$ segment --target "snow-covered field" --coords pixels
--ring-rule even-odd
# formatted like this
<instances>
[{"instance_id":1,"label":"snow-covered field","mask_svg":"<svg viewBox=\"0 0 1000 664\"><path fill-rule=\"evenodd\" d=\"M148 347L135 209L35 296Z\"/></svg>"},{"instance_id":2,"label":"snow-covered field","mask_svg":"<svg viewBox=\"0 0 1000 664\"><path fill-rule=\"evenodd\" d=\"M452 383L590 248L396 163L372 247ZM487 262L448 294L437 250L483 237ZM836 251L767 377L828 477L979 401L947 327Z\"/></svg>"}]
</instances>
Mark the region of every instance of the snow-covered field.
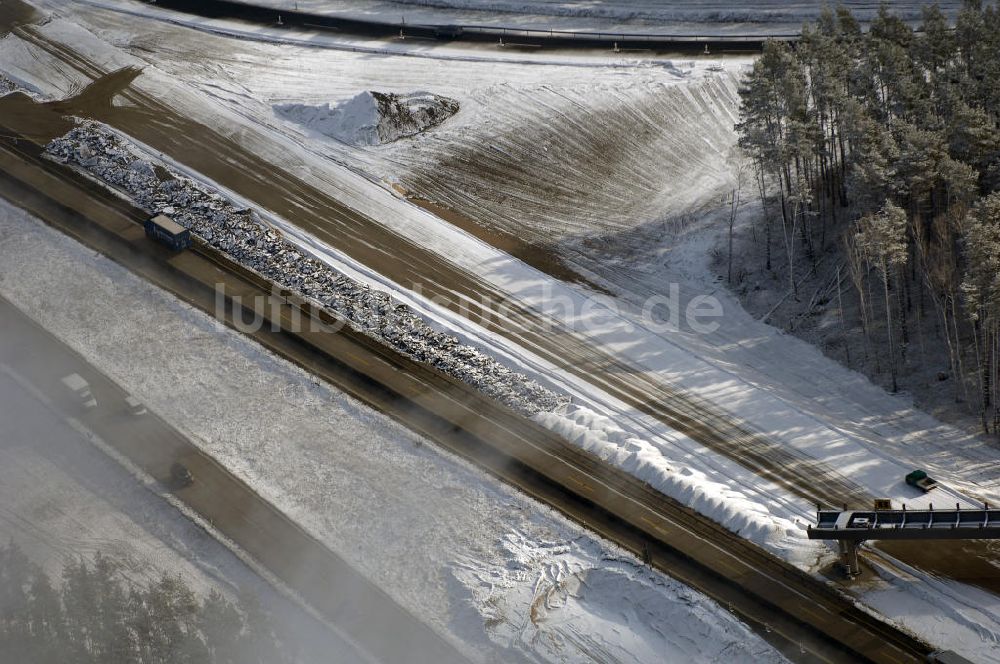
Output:
<instances>
[{"instance_id":1,"label":"snow-covered field","mask_svg":"<svg viewBox=\"0 0 1000 664\"><path fill-rule=\"evenodd\" d=\"M439 452L391 421L328 387L107 260L103 259L4 202L0 204L0 292L180 429L399 601L477 660L499 655L506 661L584 662L594 652L611 662L716 661L751 662L784 661L769 646L715 603L640 563L464 463Z\"/></svg>"},{"instance_id":2,"label":"snow-covered field","mask_svg":"<svg viewBox=\"0 0 1000 664\"><path fill-rule=\"evenodd\" d=\"M372 57L371 53L338 52L287 45L225 39L155 23L138 32L122 26L122 18L98 12L87 17L104 38L138 56L153 50L156 67L197 85L202 92L259 125L292 136L313 151L456 210L485 225L531 241L559 241L585 234L620 232L660 218L664 209L678 214L720 197L730 177L724 160L734 141L737 78L750 57L662 57L641 53L526 54L527 61L508 61L501 52L396 44L406 57ZM366 149L324 136L315 123L290 122L280 110L292 105L341 107L368 90L405 94L424 89L460 102L458 113L431 131L386 145Z\"/></svg>"},{"instance_id":3,"label":"snow-covered field","mask_svg":"<svg viewBox=\"0 0 1000 664\"><path fill-rule=\"evenodd\" d=\"M714 281L706 255L715 242L712 228L691 221L725 189L726 125L734 115L732 81L744 61L723 61L721 73L708 68L714 60L682 61L644 57L532 54L521 62L483 51L394 44L392 55L223 39L163 24L142 23L87 9L73 15L103 38L131 52L132 58L57 20L41 29L53 39L65 41L110 68L144 59L154 64L135 82L141 89L169 92L183 110L224 131L240 134L244 144L403 234L436 251L517 299L570 325L595 346L615 354L654 381L672 384L724 406L730 413L796 453L827 461L872 494L919 504L900 479L911 467L924 466L958 490L993 500L1000 495L994 450L978 439L945 426L824 358L814 349L752 319ZM657 485L798 564L811 567L829 554L802 538L801 527L813 507L529 352L394 285L368 266L354 264L336 251L319 246L326 259L380 287L390 289L429 318L575 398L579 443L605 446L608 459L650 475ZM273 104L340 102L366 89L406 93L424 89L459 100L462 111L419 139L360 149L304 132L274 115ZM1000 610L996 597L912 571L921 584L883 569L889 583L869 590L865 598L917 631L985 660L995 659ZM555 240L617 295L618 313L585 308L589 294L551 279L396 197L387 186L403 182L455 204L470 186L469 206L498 225L517 222ZM668 292L675 283L682 303L701 293L716 296L726 312L716 332L657 331L642 322L639 309L646 296ZM493 163L512 163L508 153L524 154L526 136L537 148L520 181L506 173L490 190L466 179L460 188L437 182L437 192L414 175L449 163L446 159L497 153ZM65 66L14 37L0 43L0 69L53 95L64 94ZM545 160L545 130L551 131L552 149L563 151L562 136L590 136L595 139L556 159ZM519 196L536 182L559 182L568 188L564 196ZM632 128L637 130L630 151L614 148ZM576 314L568 318L554 307L568 302ZM646 119L623 114L632 107L651 113ZM616 191L622 192L620 206L603 202ZM521 219L535 205L548 214ZM556 420L550 425L569 430L570 422ZM594 187L604 175L610 188ZM490 148L475 154L469 143ZM614 226L594 226L609 217ZM667 148L647 149L654 140ZM696 159L675 158L686 151ZM579 207L564 203L577 196Z\"/></svg>"},{"instance_id":4,"label":"snow-covered field","mask_svg":"<svg viewBox=\"0 0 1000 664\"><path fill-rule=\"evenodd\" d=\"M633 207L620 214L595 183L607 170L600 161L561 160L525 162L523 182L505 178L494 184L492 206L487 193L472 199L486 203L475 209L506 229L557 238L584 267L605 266L600 278L618 293L624 312L601 322L594 336L611 349L643 332L643 346L636 363L664 373L665 378L731 404L738 414L775 437L845 467L871 468L859 481L876 494L912 498L898 487L899 470L911 459L942 460L934 468L959 487L986 498L999 495L998 480L990 466L992 451L980 440L945 427L809 349L745 315L717 284L708 265L709 233L690 221L701 205L710 207L726 186L725 155L734 137L726 128L735 116L732 74L707 71L706 62L616 63L578 68L559 64L538 67L492 62L441 63L431 58L382 57L223 39L151 23L146 31L125 31L116 17L100 14L89 17L102 36L138 55L154 51L157 68L191 81L203 92L257 126L296 138L308 164L318 155L349 165L340 172L326 161L341 195L353 205L476 271L483 272L510 293L543 310L557 295L584 302L579 291L566 289L370 184L413 177L419 162L430 170L443 161L437 155L469 142L493 145L496 153L512 152L533 127L556 125L563 135L612 123L613 115L600 109L622 109L646 98L676 109L643 122L620 122L627 129L660 127L661 150L635 149L622 158L621 174L611 181ZM270 105L295 100L310 103L344 101L365 88L403 92L416 86L458 99L463 105L457 116L418 139L365 150L306 135L275 117ZM715 334L695 334L681 328L661 337L627 326L637 322L634 309L649 294L663 294L676 283L683 304L699 293L720 298L725 313ZM554 205L550 196L511 201L546 177L567 183L580 206ZM643 173L662 173L659 189L645 187L657 204L648 206L628 178ZM436 187L457 200L468 191L441 178ZM797 412L806 417L798 424L771 415ZM964 453L969 461L958 469L944 461ZM619 138L594 136L590 150ZM878 464L895 457L905 461L893 470ZM679 144L696 159L676 158ZM744 62L723 63L735 74ZM698 96L706 87L726 94ZM206 50L228 55L205 58ZM349 171L365 172L368 182ZM552 101L571 96L564 106ZM577 330L589 328L576 319Z\"/></svg>"}]
</instances>

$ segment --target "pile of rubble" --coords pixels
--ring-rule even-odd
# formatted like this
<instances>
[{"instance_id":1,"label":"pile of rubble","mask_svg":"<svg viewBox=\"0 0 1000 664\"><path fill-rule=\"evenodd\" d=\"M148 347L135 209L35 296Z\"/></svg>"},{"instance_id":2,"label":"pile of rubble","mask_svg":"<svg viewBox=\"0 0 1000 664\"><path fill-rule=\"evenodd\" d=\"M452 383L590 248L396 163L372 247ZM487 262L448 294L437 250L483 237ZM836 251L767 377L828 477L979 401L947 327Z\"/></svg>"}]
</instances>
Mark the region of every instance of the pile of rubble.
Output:
<instances>
[{"instance_id":1,"label":"pile of rubble","mask_svg":"<svg viewBox=\"0 0 1000 664\"><path fill-rule=\"evenodd\" d=\"M316 105L294 103L278 104L273 107L277 114L310 130L336 139L350 145L380 145L418 134L438 125L457 113L460 107L456 100L426 92L403 94L364 91L354 97L338 105L327 103Z\"/></svg>"},{"instance_id":2,"label":"pile of rubble","mask_svg":"<svg viewBox=\"0 0 1000 664\"><path fill-rule=\"evenodd\" d=\"M450 335L434 329L405 305L394 301L388 294L363 285L303 253L255 215L197 183L140 157L138 149L100 123L86 122L48 145L47 152L58 161L75 165L126 194L150 214L164 213L213 247L280 286L309 298L359 330L413 359L428 364L479 389L487 395L526 415L557 410L569 401Z\"/></svg>"},{"instance_id":3,"label":"pile of rubble","mask_svg":"<svg viewBox=\"0 0 1000 664\"><path fill-rule=\"evenodd\" d=\"M19 89L19 86L11 80L2 74L0 74L0 97L8 93Z\"/></svg>"}]
</instances>

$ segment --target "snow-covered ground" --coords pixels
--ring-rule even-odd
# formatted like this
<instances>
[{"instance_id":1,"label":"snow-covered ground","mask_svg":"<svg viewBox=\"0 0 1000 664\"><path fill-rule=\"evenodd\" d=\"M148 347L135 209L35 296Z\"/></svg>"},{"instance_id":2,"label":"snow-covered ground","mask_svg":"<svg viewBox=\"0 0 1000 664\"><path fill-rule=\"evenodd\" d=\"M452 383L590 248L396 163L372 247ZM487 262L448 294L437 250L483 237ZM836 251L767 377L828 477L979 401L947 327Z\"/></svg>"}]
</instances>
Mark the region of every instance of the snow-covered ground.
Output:
<instances>
[{"instance_id":1,"label":"snow-covered ground","mask_svg":"<svg viewBox=\"0 0 1000 664\"><path fill-rule=\"evenodd\" d=\"M414 136L439 124L458 111L458 102L429 93L419 92L401 95L364 91L342 104L332 107L329 102L313 105L299 103L279 104L274 106L275 112L282 117L301 125L306 129L351 145L379 145L392 142L408 136Z\"/></svg>"},{"instance_id":2,"label":"snow-covered ground","mask_svg":"<svg viewBox=\"0 0 1000 664\"><path fill-rule=\"evenodd\" d=\"M523 185L508 178L494 184L495 195L508 197L482 212L517 233L530 227L563 243L579 258L586 228L603 240L590 250L594 261L610 265L601 277L623 296L623 306L677 283L682 303L701 293L721 299L725 313L715 334L694 334L683 328L658 337L644 333L636 364L665 373L664 377L739 408L741 399L763 399L762 403L748 403L736 413L775 437L845 467L871 468L857 480L876 494L912 499L899 484L900 470L911 460L942 459L937 469L958 487L984 497L998 496L998 480L988 464L992 453L980 440L949 429L826 360L814 351L751 319L718 286L707 264L711 243L703 230L683 220L726 190L726 154L733 137L725 131L736 115L731 74L708 71L705 62L572 67L559 64L537 67L491 62L440 63L430 58L382 57L229 40L213 45L212 38L167 26L125 32L118 20L105 14L89 18L106 38L139 54L155 51L156 67L192 81L206 94L266 130L285 131L301 142L302 159L315 166L314 156L333 158L367 174L368 180L325 163L346 201L477 272L484 272L507 291L542 309L559 295L583 303L581 293L558 285L437 219L371 186L374 179L409 178L421 158L431 170L439 153L460 141L491 144L502 154L532 128L568 118L562 130L607 124L614 118L601 107L623 108L644 98L666 97L675 108L639 125L648 133L659 123L663 149L632 151L614 182L624 193L630 172L669 173L658 190L647 188L657 205L618 214L591 185L607 170L599 161L580 169L580 162L567 160L558 176L565 182L585 181L570 192L580 197L580 207L554 206L550 200L508 200L535 183L527 176ZM372 149L360 149L300 134L274 117L271 104L296 99L310 103L345 100L364 88L403 91L416 85L460 100L462 111L420 139ZM634 310L603 320L593 337L620 341L602 345L610 349L636 338ZM526 174L545 181L547 163L527 163ZM695 162L675 158L670 141L697 157ZM964 453L969 461L960 468L946 467L944 460ZM772 415L795 410L806 416L798 424ZM897 457L904 462L893 469L871 463ZM705 98L698 95L706 86L726 93ZM610 256L604 249L634 252L642 256ZM553 99L573 95L565 106L553 105ZM737 73L744 61L723 63ZM229 55L209 59L204 53L215 50ZM686 175L691 179L675 186L672 179ZM542 209L524 217L533 202ZM580 115L568 115L570 107L583 108ZM693 190L707 191L700 200ZM588 329L580 319L574 327Z\"/></svg>"},{"instance_id":3,"label":"snow-covered ground","mask_svg":"<svg viewBox=\"0 0 1000 664\"><path fill-rule=\"evenodd\" d=\"M724 162L735 136L737 75L752 61L749 57L666 57L648 53L521 54L511 61L502 50L391 43L401 57L374 57L372 53L336 51L303 46L329 43L303 35L296 45L221 38L163 23L145 22L146 29L136 31L118 15L88 11L85 19L104 38L173 75L196 84L201 92L262 126L291 136L314 152L465 213L479 223L531 240L561 241L578 234L615 233L661 216L663 210L687 211L721 194L730 176ZM312 124L290 121L274 110L292 105L341 107L366 90L403 94L425 90L460 102L458 113L429 132L388 145L365 149L323 136ZM296 33L275 31L265 36L296 42ZM218 22L211 30L226 33L240 24Z\"/></svg>"},{"instance_id":4,"label":"snow-covered ground","mask_svg":"<svg viewBox=\"0 0 1000 664\"><path fill-rule=\"evenodd\" d=\"M229 593L250 580L252 575L232 554L165 501L118 466L50 410L4 368L0 366L0 421L4 422L0 445L0 538L13 540L51 575L81 556L91 557L98 552L121 560L127 567L122 572L133 581L155 581L162 573L179 574L200 594L206 595L219 581Z\"/></svg>"},{"instance_id":5,"label":"snow-covered ground","mask_svg":"<svg viewBox=\"0 0 1000 664\"><path fill-rule=\"evenodd\" d=\"M390 55L224 40L164 25L144 24L89 10L74 16L106 39L153 63L135 85L162 94L168 89L178 107L225 132L240 133L243 144L399 232L444 255L521 302L564 321L594 345L611 352L655 381L680 387L726 407L729 412L794 452L825 460L872 494L916 504L918 500L899 480L910 467L925 466L955 488L992 499L999 494L993 451L980 440L944 426L821 356L817 351L751 319L715 283L706 261L715 236L689 221L701 202L690 193L705 176L711 196L724 190L725 124L735 111L720 93L707 105L699 90L724 89L743 62L724 62L722 73L709 70L710 60L683 62L665 60L531 55L532 67L471 49L465 57L456 50L408 45ZM385 185L413 173L422 153L447 154L462 131L501 154L520 139L516 131L493 131L529 108L534 117L527 129L560 122L579 132L615 121L614 108L661 108L661 96L671 100L676 113L646 122L630 118L628 126L659 127L659 140L706 146L686 181L681 159L674 170L683 184L671 200L671 181L645 187L666 211L652 218L652 206L637 218L623 214L611 240L574 237L572 208L540 207L554 213L537 221L539 230L575 250L610 259L601 278L619 296L617 313L585 307L589 294L555 281L398 198ZM608 458L650 473L661 487L806 568L828 551L804 541L800 529L812 507L550 363L396 286L371 269L302 237L330 262L396 294L431 319L575 398L577 425L594 430L575 437L583 445L611 445ZM272 103L338 101L370 89L404 92L423 89L460 100L462 111L420 139L361 150L304 134L273 116ZM868 593L886 613L956 649L996 659L998 599L957 584L929 580L914 591L907 576L891 577L892 593ZM688 330L655 331L636 311L646 295L664 293L675 282L683 303L700 293L717 296L726 314L715 332L697 335ZM66 93L43 72L66 67L13 37L0 44L0 62L15 79L36 81L50 94ZM53 21L41 29L52 39L65 41L107 67L137 62L61 21ZM629 172L638 180L663 162L649 161L655 150L636 149L621 157L612 173L627 188ZM582 216L607 193L587 190L607 165L592 158L581 173L562 179L570 184L579 178ZM503 221L508 179L497 182L494 201L482 194L473 201ZM598 151L608 143L596 142L580 151ZM519 212L532 200L527 196L512 208ZM566 320L564 306L568 301L576 314ZM650 135L638 134L635 144L646 145Z\"/></svg>"},{"instance_id":6,"label":"snow-covered ground","mask_svg":"<svg viewBox=\"0 0 1000 664\"><path fill-rule=\"evenodd\" d=\"M399 601L479 661L496 654L506 661L578 662L598 655L608 662L719 661L784 662L766 643L712 601L659 573L451 456L441 453L382 415L319 383L306 373L266 353L256 345L7 204L0 201L0 292L182 431Z\"/></svg>"}]
</instances>

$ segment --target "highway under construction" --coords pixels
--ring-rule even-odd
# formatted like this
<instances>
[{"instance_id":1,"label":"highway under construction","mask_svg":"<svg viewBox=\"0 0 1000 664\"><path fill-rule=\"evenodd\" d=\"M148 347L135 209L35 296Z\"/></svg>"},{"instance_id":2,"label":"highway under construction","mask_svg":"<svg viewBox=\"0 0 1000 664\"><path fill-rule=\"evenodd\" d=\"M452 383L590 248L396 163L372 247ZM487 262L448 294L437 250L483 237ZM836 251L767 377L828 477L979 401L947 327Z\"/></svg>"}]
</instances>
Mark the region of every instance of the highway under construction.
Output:
<instances>
[{"instance_id":1,"label":"highway under construction","mask_svg":"<svg viewBox=\"0 0 1000 664\"><path fill-rule=\"evenodd\" d=\"M715 403L637 370L615 355L551 321L486 280L405 237L240 143L240 135L215 129L132 83L138 69L114 69L54 42L28 24L17 29L18 37L95 83L63 101L41 103L19 92L0 99L0 195L199 310L220 318L261 345L635 554L644 562L717 600L794 662L918 662L931 656L933 646L866 610L836 582L802 571L721 525L434 366L408 357L298 294L278 286L195 236L192 248L173 252L142 232L152 214L84 172L45 155L45 145L65 133L79 117L97 120L166 158L181 161L193 173L278 216L405 289L419 288L491 333L534 354L579 380L589 381L631 408L666 425L795 497L813 504L867 506L875 496L846 472L759 433ZM114 429L95 417L92 425L116 450L156 478L169 482L171 465L180 461L198 478L193 486L177 490L177 496L297 593L324 618L358 640L379 662L464 661L456 649L355 571L168 424L158 420L155 436ZM106 394L116 394L116 385L52 339L53 352L63 353ZM378 623L401 626L413 650L379 640ZM30 330L32 323L0 299L4 324ZM925 552L903 547L884 549L918 568ZM368 601L361 609L336 601L347 587ZM474 303L499 302L503 317ZM960 551L958 559L977 560L976 552ZM249 329L242 321L262 317L262 324ZM360 611L376 617L370 623L357 619ZM52 376L30 377L43 387ZM302 325L302 321L321 320L321 326Z\"/></svg>"},{"instance_id":2,"label":"highway under construction","mask_svg":"<svg viewBox=\"0 0 1000 664\"><path fill-rule=\"evenodd\" d=\"M491 282L355 210L303 178L257 154L229 135L186 116L168 103L128 84L139 72L127 70L110 72L79 54L49 41L28 25L18 33L95 82L70 100L23 108L24 101L11 94L4 101L12 106L10 115L32 120L21 130L42 145L69 129L68 113L99 120L165 155L182 155L185 166L264 209L291 220L299 228L402 287L416 291L581 380L587 381L621 402L679 432L810 504L864 506L877 497L841 470L754 431L714 403L663 380L657 380L547 316L514 299ZM940 560L926 549L885 546L892 554L937 574L948 575L957 572L954 564ZM981 561L980 550L957 552L974 579L987 587L997 588L997 579ZM111 104L114 95L128 101L127 105Z\"/></svg>"},{"instance_id":3,"label":"highway under construction","mask_svg":"<svg viewBox=\"0 0 1000 664\"><path fill-rule=\"evenodd\" d=\"M930 646L863 611L837 589L792 567L698 514L655 491L632 476L611 467L546 430L434 370L375 345L370 338L345 328L336 334L307 330L293 334L293 308L306 305L292 301L281 308L276 332L269 324L251 335L268 348L397 419L644 558L647 562L723 603L792 658L800 661L873 662L919 661L931 651ZM6 129L0 157L4 195L44 220L210 314L215 314L218 284L225 284L225 293L247 302L272 294L271 286L216 252L200 247L176 255L145 237L141 225L148 215L75 172L41 157L41 146ZM207 485L196 493L206 499L190 505L242 546L238 522L229 527ZM154 475L164 475L162 458L148 467ZM283 579L294 586L303 580ZM281 578L281 567L271 569Z\"/></svg>"}]
</instances>

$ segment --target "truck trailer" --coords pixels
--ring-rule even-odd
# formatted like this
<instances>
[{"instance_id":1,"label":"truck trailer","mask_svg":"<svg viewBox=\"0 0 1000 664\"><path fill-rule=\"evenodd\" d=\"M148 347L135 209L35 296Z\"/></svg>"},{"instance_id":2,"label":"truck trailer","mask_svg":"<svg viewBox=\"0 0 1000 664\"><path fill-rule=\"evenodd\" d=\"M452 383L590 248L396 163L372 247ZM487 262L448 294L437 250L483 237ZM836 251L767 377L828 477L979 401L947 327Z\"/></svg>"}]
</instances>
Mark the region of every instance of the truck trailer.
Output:
<instances>
[{"instance_id":1,"label":"truck trailer","mask_svg":"<svg viewBox=\"0 0 1000 664\"><path fill-rule=\"evenodd\" d=\"M165 215L160 214L148 219L144 225L146 236L167 246L176 251L180 251L191 246L192 242L190 231L175 222Z\"/></svg>"}]
</instances>

